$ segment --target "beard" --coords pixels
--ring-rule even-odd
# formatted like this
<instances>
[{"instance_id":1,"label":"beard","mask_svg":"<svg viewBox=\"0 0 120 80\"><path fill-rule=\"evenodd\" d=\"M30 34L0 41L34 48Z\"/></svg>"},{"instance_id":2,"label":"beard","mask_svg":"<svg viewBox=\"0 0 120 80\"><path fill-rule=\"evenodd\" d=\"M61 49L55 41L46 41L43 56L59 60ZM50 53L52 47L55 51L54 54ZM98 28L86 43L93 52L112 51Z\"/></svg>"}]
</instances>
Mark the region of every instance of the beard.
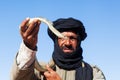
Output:
<instances>
[{"instance_id":1,"label":"beard","mask_svg":"<svg viewBox=\"0 0 120 80\"><path fill-rule=\"evenodd\" d=\"M55 64L61 68L68 70L70 70L75 69L79 67L83 58L82 53L82 48L80 47L75 48L77 49L73 49L73 48L69 46L69 47L64 46L60 48L57 41L56 41L54 45L54 50L52 55L53 61L54 59ZM65 54L67 53L63 52L63 49L70 49L74 51L70 52L70 54Z\"/></svg>"}]
</instances>

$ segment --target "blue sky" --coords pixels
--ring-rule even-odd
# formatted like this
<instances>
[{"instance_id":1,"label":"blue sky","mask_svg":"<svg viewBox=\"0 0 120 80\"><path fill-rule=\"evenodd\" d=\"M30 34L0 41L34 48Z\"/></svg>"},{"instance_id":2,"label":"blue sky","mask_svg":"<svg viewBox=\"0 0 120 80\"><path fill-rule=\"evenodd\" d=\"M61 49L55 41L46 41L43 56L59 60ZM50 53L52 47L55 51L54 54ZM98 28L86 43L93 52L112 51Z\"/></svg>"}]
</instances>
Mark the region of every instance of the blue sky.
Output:
<instances>
[{"instance_id":1,"label":"blue sky","mask_svg":"<svg viewBox=\"0 0 120 80\"><path fill-rule=\"evenodd\" d=\"M89 63L92 64L96 65L103 71L105 75L107 80L118 80L119 78L120 72L119 67L120 69L120 62L119 64L120 58L120 1L118 0L68 0L38 0L18 0L20 1L14 0L2 0L0 3L0 28L1 26L0 33L0 62L0 80L10 80L10 70L12 66L13 61L17 52L19 49L20 44L22 40L20 35L19 32L19 26L23 19L27 17L37 17L41 16L53 21L59 18L62 18L73 17L82 21L86 29L88 36L82 43L84 60ZM53 49L53 44L52 40L48 37L47 32L47 27L45 24L41 24L40 33L39 31L38 50L37 55L38 59L43 61L48 62L51 57L51 56Z\"/></svg>"}]
</instances>

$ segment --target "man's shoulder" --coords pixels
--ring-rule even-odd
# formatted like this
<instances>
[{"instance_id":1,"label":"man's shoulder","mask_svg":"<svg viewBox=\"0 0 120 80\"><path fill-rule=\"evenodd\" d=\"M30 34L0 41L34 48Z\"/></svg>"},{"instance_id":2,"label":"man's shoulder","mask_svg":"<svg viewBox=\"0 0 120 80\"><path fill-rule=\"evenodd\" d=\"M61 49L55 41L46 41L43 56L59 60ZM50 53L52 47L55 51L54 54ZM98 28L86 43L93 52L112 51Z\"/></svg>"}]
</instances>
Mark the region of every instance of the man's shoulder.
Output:
<instances>
[{"instance_id":1,"label":"man's shoulder","mask_svg":"<svg viewBox=\"0 0 120 80\"><path fill-rule=\"evenodd\" d=\"M90 64L91 68L92 66L93 72L93 80L99 80L97 79L102 80L106 80L104 75L101 69L96 65Z\"/></svg>"},{"instance_id":2,"label":"man's shoulder","mask_svg":"<svg viewBox=\"0 0 120 80\"><path fill-rule=\"evenodd\" d=\"M92 69L96 71L96 72L101 71L99 67L96 65L83 61L82 66L85 65L83 66L87 65L85 66L89 65Z\"/></svg>"},{"instance_id":3,"label":"man's shoulder","mask_svg":"<svg viewBox=\"0 0 120 80\"><path fill-rule=\"evenodd\" d=\"M87 66L91 67L92 68L93 76L93 80L106 80L104 75L101 69L96 65L91 64L84 61L83 61L86 65Z\"/></svg>"}]
</instances>

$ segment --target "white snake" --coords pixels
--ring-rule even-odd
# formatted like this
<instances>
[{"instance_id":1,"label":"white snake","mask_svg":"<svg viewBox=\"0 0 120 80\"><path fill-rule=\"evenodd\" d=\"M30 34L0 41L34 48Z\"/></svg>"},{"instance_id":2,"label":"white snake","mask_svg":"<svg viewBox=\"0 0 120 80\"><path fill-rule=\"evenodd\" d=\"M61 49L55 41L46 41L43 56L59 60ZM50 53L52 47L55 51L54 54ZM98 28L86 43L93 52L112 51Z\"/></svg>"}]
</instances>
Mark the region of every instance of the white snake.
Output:
<instances>
[{"instance_id":1,"label":"white snake","mask_svg":"<svg viewBox=\"0 0 120 80\"><path fill-rule=\"evenodd\" d=\"M67 38L65 36L61 34L58 30L53 27L53 23L47 19L42 17L38 17L36 18L30 18L30 22L29 20L28 25L35 19L39 20L39 21L43 22L48 25L49 29L57 36L60 38Z\"/></svg>"},{"instance_id":2,"label":"white snake","mask_svg":"<svg viewBox=\"0 0 120 80\"><path fill-rule=\"evenodd\" d=\"M66 37L59 32L58 30L53 27L53 23L47 19L42 17L38 17L36 18L30 18L30 22L29 20L28 25L35 19L37 19L41 22L43 22L48 25L49 29L57 36L60 38L62 38L66 39L68 37ZM46 67L46 65L40 65L36 57L35 62L35 67L38 71L42 71L43 72L47 70ZM47 64L51 67L55 66L54 65L54 62L53 61L49 61L51 62Z\"/></svg>"}]
</instances>

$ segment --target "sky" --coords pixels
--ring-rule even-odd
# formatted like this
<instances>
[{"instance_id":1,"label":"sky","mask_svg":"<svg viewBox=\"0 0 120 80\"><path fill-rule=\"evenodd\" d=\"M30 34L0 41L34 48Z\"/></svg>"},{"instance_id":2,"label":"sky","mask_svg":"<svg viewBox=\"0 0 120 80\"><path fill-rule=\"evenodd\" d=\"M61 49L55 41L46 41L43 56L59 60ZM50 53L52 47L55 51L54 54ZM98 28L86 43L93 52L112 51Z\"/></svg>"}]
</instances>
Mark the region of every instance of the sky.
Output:
<instances>
[{"instance_id":1,"label":"sky","mask_svg":"<svg viewBox=\"0 0 120 80\"><path fill-rule=\"evenodd\" d=\"M10 0L1 0L0 3L0 55L0 80L10 80L10 71L17 52L18 52L22 40L21 36L19 32L19 26L20 24L25 18L30 17L30 18L37 17L44 17L51 21L53 21L59 18L65 18L72 17L78 19L82 21L86 29L87 35L88 35L86 39L82 42L83 53L84 61L85 61L91 64L96 65L102 70L106 78L106 80L118 80L120 75L120 46L120 1L118 0ZM51 58L51 57L53 50L53 43L52 41L47 34L47 25L43 23L42 23L40 27L38 43L37 45L38 47L37 56L38 60L43 61L47 63Z\"/></svg>"}]
</instances>

